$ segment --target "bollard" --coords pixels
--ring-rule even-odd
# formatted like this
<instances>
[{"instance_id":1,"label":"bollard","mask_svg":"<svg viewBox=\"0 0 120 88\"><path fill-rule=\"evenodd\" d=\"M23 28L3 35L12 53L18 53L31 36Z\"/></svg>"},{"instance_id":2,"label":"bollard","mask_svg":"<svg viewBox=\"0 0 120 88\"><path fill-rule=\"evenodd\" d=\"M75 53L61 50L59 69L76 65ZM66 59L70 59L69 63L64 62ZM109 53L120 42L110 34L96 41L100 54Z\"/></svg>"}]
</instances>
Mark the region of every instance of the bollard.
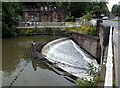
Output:
<instances>
[{"instance_id":1,"label":"bollard","mask_svg":"<svg viewBox=\"0 0 120 88\"><path fill-rule=\"evenodd\" d=\"M100 25L100 23L104 22L103 21L99 19L100 20L97 20L96 30L97 34L98 35L99 35Z\"/></svg>"},{"instance_id":2,"label":"bollard","mask_svg":"<svg viewBox=\"0 0 120 88\"><path fill-rule=\"evenodd\" d=\"M31 46L32 46L32 50L31 57L35 58L36 56L36 44L33 40Z\"/></svg>"}]
</instances>

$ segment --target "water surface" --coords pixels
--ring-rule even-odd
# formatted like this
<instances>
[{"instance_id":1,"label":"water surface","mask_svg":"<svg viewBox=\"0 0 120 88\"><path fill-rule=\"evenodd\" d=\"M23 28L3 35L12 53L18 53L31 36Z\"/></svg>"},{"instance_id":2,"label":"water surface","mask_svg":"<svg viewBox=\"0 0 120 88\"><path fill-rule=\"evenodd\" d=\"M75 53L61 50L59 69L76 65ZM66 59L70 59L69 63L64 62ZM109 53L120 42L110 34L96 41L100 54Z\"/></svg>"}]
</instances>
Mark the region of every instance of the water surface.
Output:
<instances>
[{"instance_id":1,"label":"water surface","mask_svg":"<svg viewBox=\"0 0 120 88\"><path fill-rule=\"evenodd\" d=\"M33 41L33 40L37 42L38 41L42 42L47 41L61 37L59 36L26 36L28 37L24 37L8 38L3 38L2 43L2 77L2 85L5 86L39 86L73 86L74 84L69 81L62 76L61 76L57 74L47 65L39 60L35 59L30 60L29 55L30 55L31 47L31 41ZM23 69L23 71L20 70ZM28 61L28 65L27 63ZM16 77L18 78L15 78Z\"/></svg>"}]
</instances>

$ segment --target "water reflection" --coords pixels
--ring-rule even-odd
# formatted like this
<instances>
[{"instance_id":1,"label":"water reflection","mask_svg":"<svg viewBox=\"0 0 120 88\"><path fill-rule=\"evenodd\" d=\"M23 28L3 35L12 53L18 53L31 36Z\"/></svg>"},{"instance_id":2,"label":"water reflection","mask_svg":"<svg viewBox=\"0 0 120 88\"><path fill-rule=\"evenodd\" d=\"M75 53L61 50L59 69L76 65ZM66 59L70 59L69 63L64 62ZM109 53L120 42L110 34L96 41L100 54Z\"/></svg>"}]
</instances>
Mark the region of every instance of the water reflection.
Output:
<instances>
[{"instance_id":1,"label":"water reflection","mask_svg":"<svg viewBox=\"0 0 120 88\"><path fill-rule=\"evenodd\" d=\"M3 50L2 48L3 51L2 56L3 54L2 61L2 67L3 65L2 70L6 73L8 74L6 75L10 75L17 67L20 67L18 66L22 59L28 60L27 59L29 55L30 47L25 47L25 46L30 44L28 43L23 44L25 45L20 45L18 41L20 41L16 39L16 38L14 39L3 39L3 45L2 43ZM20 42L25 42L23 41L22 41Z\"/></svg>"},{"instance_id":2,"label":"water reflection","mask_svg":"<svg viewBox=\"0 0 120 88\"><path fill-rule=\"evenodd\" d=\"M50 70L53 70L50 68L49 67L43 60L36 59L32 59L32 66L35 72L36 70L37 72L37 68Z\"/></svg>"},{"instance_id":3,"label":"water reflection","mask_svg":"<svg viewBox=\"0 0 120 88\"><path fill-rule=\"evenodd\" d=\"M27 60L29 59L29 56L31 48L31 41L33 41L33 40L37 42L38 41L47 41L51 39L51 40L59 37L57 36L50 36L52 37L46 36L31 36L29 37L23 37L11 38L7 38L3 39L2 44L2 49L3 53L2 54L3 58L2 56L2 66L3 66L2 70L9 75L10 75L18 66L19 68L18 63L20 63L22 59Z\"/></svg>"},{"instance_id":4,"label":"water reflection","mask_svg":"<svg viewBox=\"0 0 120 88\"><path fill-rule=\"evenodd\" d=\"M2 84L4 86L9 86L10 84L13 80L14 76L16 76L24 66L30 59L29 56L31 48L31 41L33 41L33 40L37 42L37 41L41 42L45 41L49 41L53 39L59 38L61 36L31 36L27 37L22 37L10 38L6 38L2 40L2 52L3 50L2 57L2 77L3 75ZM37 86L48 85L71 85L71 83L67 80L63 78L62 78L53 72L52 69L43 62L37 59L32 59L25 68L24 71L20 73L20 77L18 77L18 78L13 85L16 86L26 86L24 85L32 86L32 85L34 86L39 85ZM44 83L42 82L43 80L48 81ZM55 81L58 80L59 82L55 84ZM50 82L47 80L51 80L51 82ZM27 84L26 82L27 80ZM39 83L40 81L41 83ZM63 81L60 81L61 80Z\"/></svg>"},{"instance_id":5,"label":"water reflection","mask_svg":"<svg viewBox=\"0 0 120 88\"><path fill-rule=\"evenodd\" d=\"M37 71L37 64L38 64L36 60L32 59L32 64L34 71Z\"/></svg>"}]
</instances>

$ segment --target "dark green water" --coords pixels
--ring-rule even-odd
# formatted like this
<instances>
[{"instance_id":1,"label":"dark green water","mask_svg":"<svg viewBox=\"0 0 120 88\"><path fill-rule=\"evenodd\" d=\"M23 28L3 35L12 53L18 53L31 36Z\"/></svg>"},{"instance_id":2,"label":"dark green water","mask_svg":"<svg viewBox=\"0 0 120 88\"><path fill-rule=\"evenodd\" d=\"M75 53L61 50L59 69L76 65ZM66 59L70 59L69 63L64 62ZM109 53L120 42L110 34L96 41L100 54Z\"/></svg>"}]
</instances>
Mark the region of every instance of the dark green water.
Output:
<instances>
[{"instance_id":1,"label":"dark green water","mask_svg":"<svg viewBox=\"0 0 120 88\"><path fill-rule=\"evenodd\" d=\"M2 85L5 86L10 86L11 83L13 83L12 86L73 86L74 84L69 81L62 76L61 76L57 74L47 65L45 63L35 59L31 60L29 58L31 47L31 41L39 41L41 42L50 40L55 39L61 37L59 36L29 36L25 37L21 37L11 38L6 38L2 39ZM24 67L28 60L30 60L26 67ZM18 75L17 79L13 82L13 81L17 75ZM20 71L23 67L24 69L21 73Z\"/></svg>"}]
</instances>

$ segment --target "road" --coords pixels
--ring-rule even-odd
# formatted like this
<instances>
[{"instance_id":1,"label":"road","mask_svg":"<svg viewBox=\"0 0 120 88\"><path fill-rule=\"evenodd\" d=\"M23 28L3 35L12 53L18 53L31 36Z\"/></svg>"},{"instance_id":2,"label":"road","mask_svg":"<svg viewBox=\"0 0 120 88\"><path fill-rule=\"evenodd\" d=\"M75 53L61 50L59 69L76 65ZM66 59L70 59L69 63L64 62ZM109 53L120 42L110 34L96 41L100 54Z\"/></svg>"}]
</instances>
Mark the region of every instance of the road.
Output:
<instances>
[{"instance_id":1,"label":"road","mask_svg":"<svg viewBox=\"0 0 120 88\"><path fill-rule=\"evenodd\" d=\"M114 48L114 53L115 51L114 57L115 55L115 59L116 69L115 67L116 71L116 81L118 82L116 82L119 87L120 88L120 57L119 59L120 55L120 20L119 22L117 21L107 20L103 20L103 21L102 25L109 26L113 26L114 27L113 36L113 42L115 47Z\"/></svg>"},{"instance_id":2,"label":"road","mask_svg":"<svg viewBox=\"0 0 120 88\"><path fill-rule=\"evenodd\" d=\"M118 21L107 20L103 20L103 23L102 24L107 26L111 26L116 27L114 28L118 30L118 25L119 27L118 22ZM120 30L120 29L119 28L119 30Z\"/></svg>"}]
</instances>

